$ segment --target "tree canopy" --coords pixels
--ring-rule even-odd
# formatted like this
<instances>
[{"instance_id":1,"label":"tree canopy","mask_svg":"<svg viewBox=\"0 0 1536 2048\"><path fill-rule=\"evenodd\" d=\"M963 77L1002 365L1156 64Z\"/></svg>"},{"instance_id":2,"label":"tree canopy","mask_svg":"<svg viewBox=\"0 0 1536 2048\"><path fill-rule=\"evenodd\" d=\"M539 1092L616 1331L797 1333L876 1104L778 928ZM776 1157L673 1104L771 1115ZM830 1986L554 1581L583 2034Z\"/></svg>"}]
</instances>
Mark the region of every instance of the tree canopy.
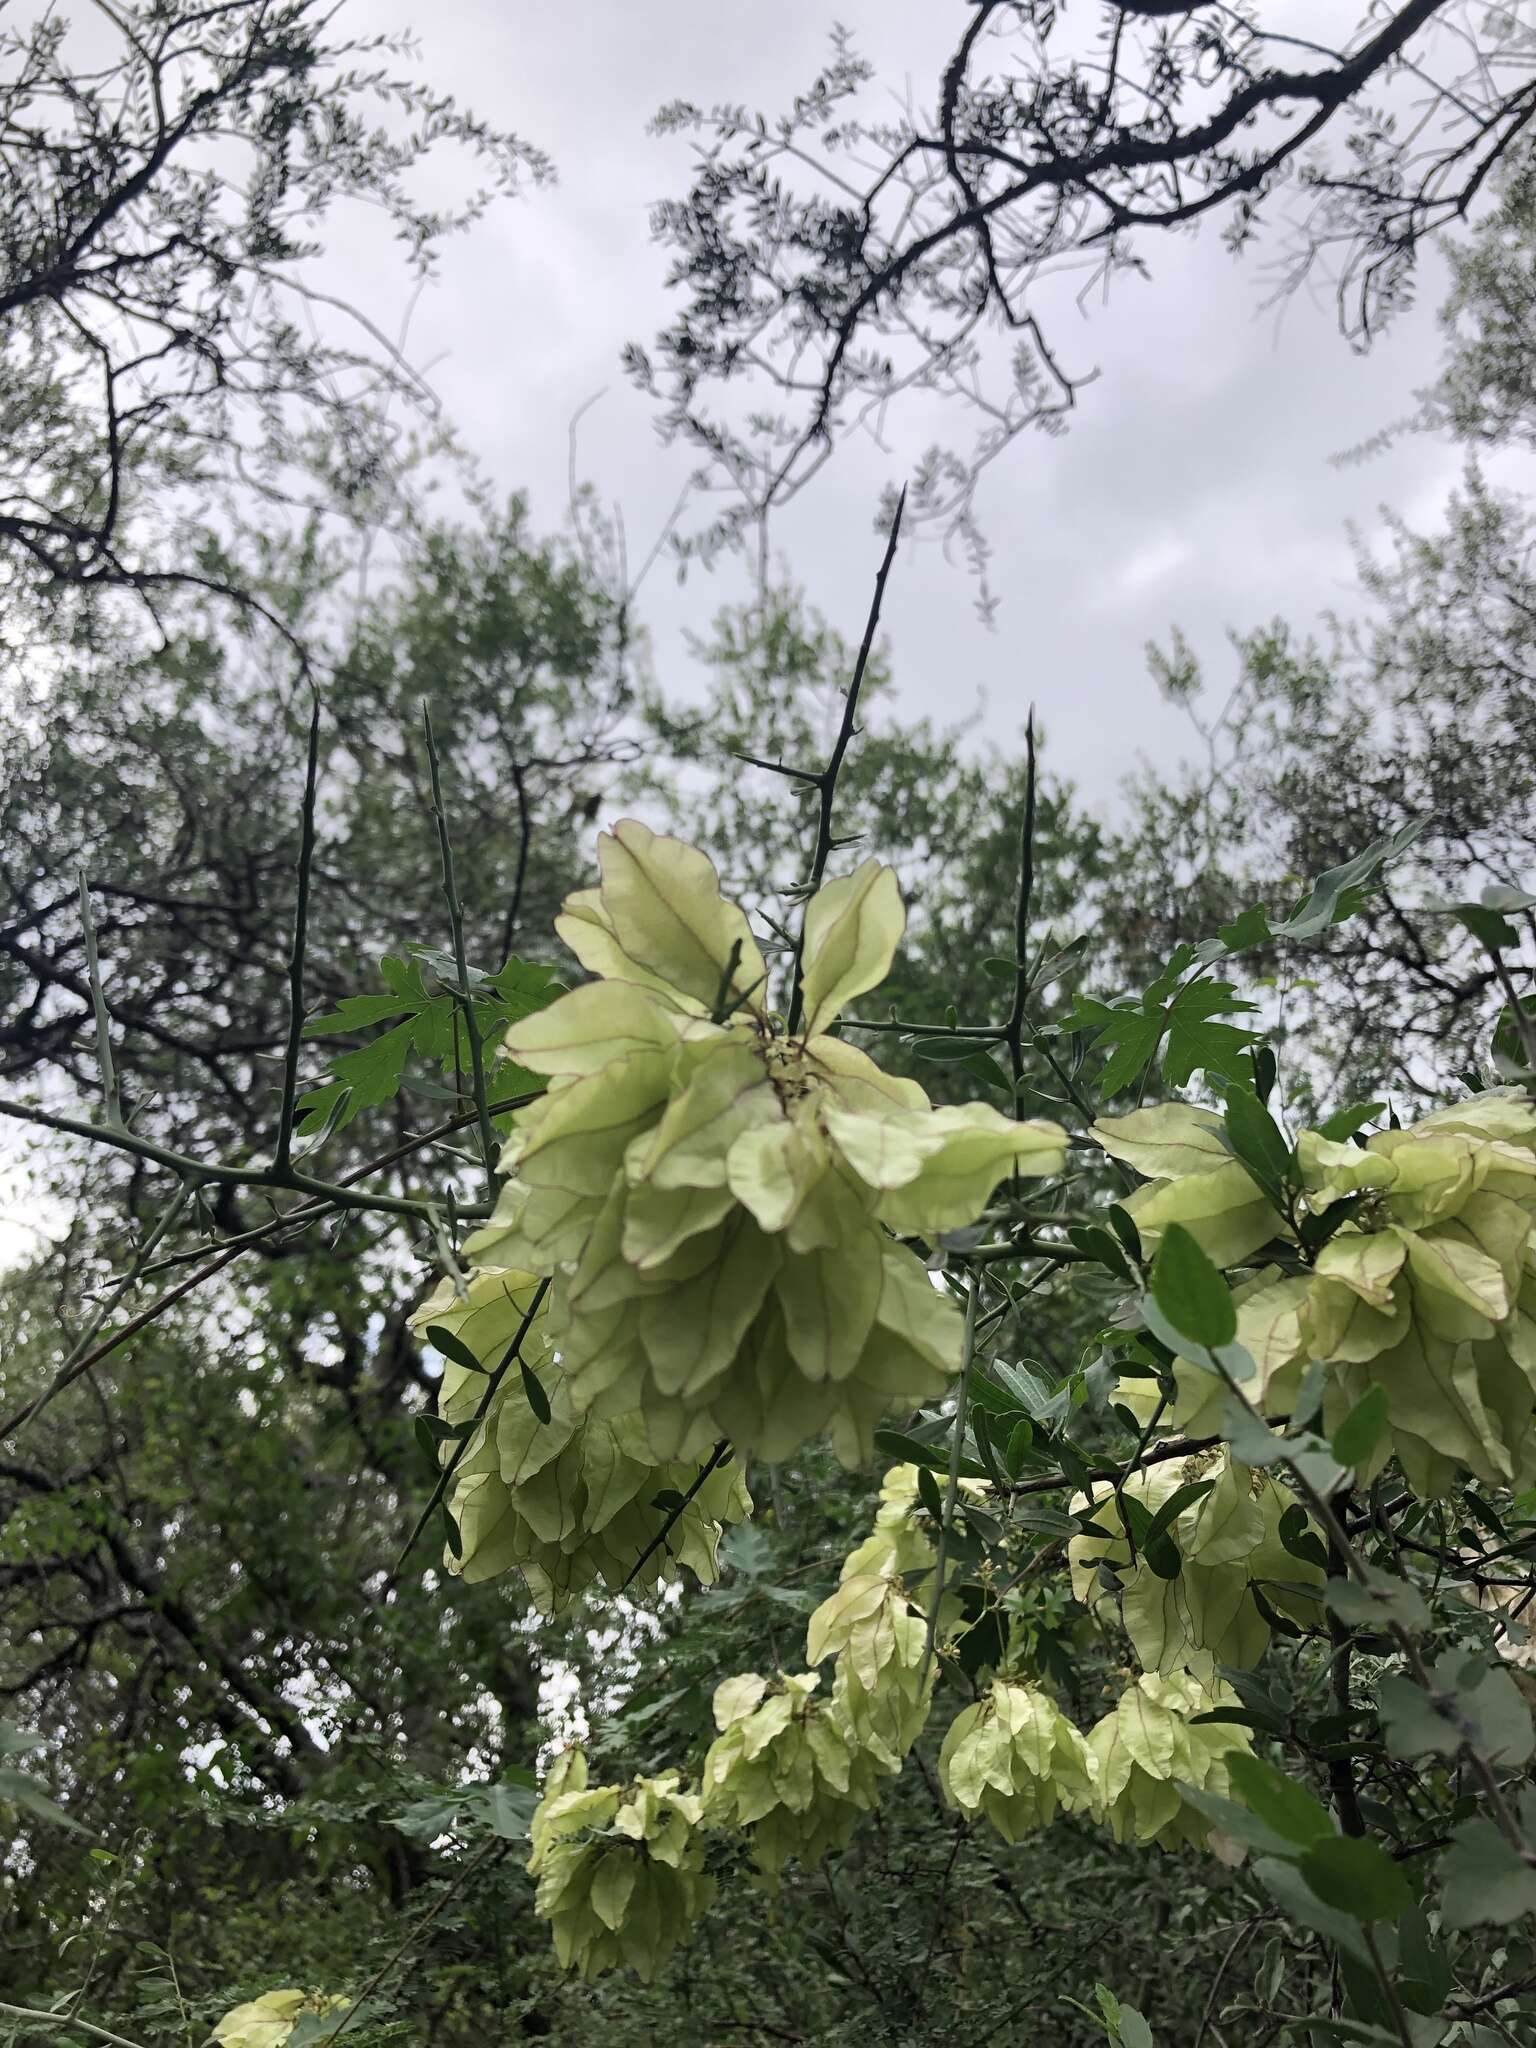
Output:
<instances>
[{"instance_id":1,"label":"tree canopy","mask_svg":"<svg viewBox=\"0 0 1536 2048\"><path fill-rule=\"evenodd\" d=\"M786 570L696 620L697 690L654 673L643 607L574 526L478 485L433 517L392 440L404 369L289 318L344 201L381 202L413 265L486 202L413 197L422 151L465 146L494 190L543 160L455 110L334 9L147 4L11 28L0 149L44 168L0 203L19 300L0 304L16 496L0 509L19 659L0 699L0 1116L35 1234L0 1277L0 2036L9 2044L301 2048L307 2043L756 2042L1491 2048L1535 2029L1536 925L1530 509L1498 461L1531 438L1529 29L1513 14L1378 6L1336 50L1286 39L1263 9L1111 2L1086 19L1024 0L972 8L930 121L860 126L851 48L781 126L672 110L709 139L693 193L656 222L680 259L678 320L648 376L735 494L718 539L800 484L866 404L926 383L966 389L989 321L1026 346L983 457L1065 402L1036 297L1053 266L1139 263L1149 232L1217 214L1241 246L1292 181L1303 263L1338 257L1360 339L1405 303L1420 242L1475 213L1451 251L1442 370L1410 428L1458 436L1469 466L1441 521L1393 519L1341 615L1243 624L1223 696L1171 619L1151 679L1190 714L1192 750L1095 812L1053 764L1053 704L951 725L910 717L881 612L922 515L968 516L974 457L938 458L890 503L845 617L822 617ZM761 444L705 422L710 393L750 372L784 399Z\"/></svg>"}]
</instances>

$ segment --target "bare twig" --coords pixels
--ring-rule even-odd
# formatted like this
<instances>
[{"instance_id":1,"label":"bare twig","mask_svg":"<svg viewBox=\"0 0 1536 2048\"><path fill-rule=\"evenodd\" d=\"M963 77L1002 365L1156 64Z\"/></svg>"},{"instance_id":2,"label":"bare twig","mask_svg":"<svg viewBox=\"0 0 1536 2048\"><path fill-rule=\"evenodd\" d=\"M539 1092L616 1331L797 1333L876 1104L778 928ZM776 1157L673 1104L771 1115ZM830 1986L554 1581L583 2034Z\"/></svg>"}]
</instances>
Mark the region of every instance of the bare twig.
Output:
<instances>
[{"instance_id":1,"label":"bare twig","mask_svg":"<svg viewBox=\"0 0 1536 2048\"><path fill-rule=\"evenodd\" d=\"M280 1171L290 1162L297 1101L299 1064L304 1024L304 981L309 905L315 841L315 816L318 773L320 720L320 695L313 685L308 738L305 786L301 814L300 844L296 864L295 914L289 960L289 1021L285 1052L275 1162Z\"/></svg>"}]
</instances>

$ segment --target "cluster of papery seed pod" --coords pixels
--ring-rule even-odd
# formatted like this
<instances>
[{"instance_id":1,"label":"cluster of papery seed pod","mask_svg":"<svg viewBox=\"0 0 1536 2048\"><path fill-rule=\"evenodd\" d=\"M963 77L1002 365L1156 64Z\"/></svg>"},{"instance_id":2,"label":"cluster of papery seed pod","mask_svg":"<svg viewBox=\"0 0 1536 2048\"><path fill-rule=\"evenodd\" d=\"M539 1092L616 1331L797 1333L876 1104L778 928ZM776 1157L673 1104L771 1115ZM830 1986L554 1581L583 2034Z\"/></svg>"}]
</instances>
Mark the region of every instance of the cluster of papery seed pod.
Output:
<instances>
[{"instance_id":1,"label":"cluster of papery seed pod","mask_svg":"<svg viewBox=\"0 0 1536 2048\"><path fill-rule=\"evenodd\" d=\"M1289 1414L1309 1362L1324 1367L1323 1421L1330 1434L1369 1390L1380 1387L1388 1426L1357 1475L1368 1482L1393 1453L1418 1494L1444 1494L1463 1470L1488 1484L1526 1486L1536 1474L1536 1105L1518 1092L1494 1090L1356 1144L1304 1131L1294 1147L1298 1186L1293 1216L1283 1213L1223 1144L1220 1120L1210 1113L1180 1103L1100 1120L1093 1132L1104 1149L1151 1179L1125 1201L1148 1247L1178 1221L1221 1266L1247 1260L1271 1242L1298 1248L1304 1219L1343 1217L1305 1271L1264 1268L1235 1289L1239 1343L1253 1356L1258 1374L1244 1391L1267 1414ZM1224 1387L1210 1375L1182 1361L1174 1366L1179 1392L1163 1421L1202 1434L1219 1427Z\"/></svg>"},{"instance_id":2,"label":"cluster of papery seed pod","mask_svg":"<svg viewBox=\"0 0 1536 2048\"><path fill-rule=\"evenodd\" d=\"M945 1797L969 1817L984 1815L1009 1844L1048 1823L1057 1811L1088 1811L1094 1804L1096 1769L1084 1739L1052 1700L1036 1686L997 1679L984 1697L959 1715L946 1734L938 1763Z\"/></svg>"},{"instance_id":3,"label":"cluster of papery seed pod","mask_svg":"<svg viewBox=\"0 0 1536 2048\"><path fill-rule=\"evenodd\" d=\"M482 1365L479 1372L447 1358L437 1407L442 1421L468 1438L446 1437L439 1452L445 1464L458 1453L446 1506L457 1538L445 1557L449 1571L472 1583L520 1571L540 1612L552 1615L598 1579L615 1592L630 1584L645 1590L680 1563L706 1584L716 1581L722 1525L748 1518L752 1507L739 1460L722 1457L700 1480L697 1462L655 1465L637 1416L577 1416L543 1316L535 1311L540 1282L530 1274L490 1267L475 1271L459 1293L446 1279L411 1320L424 1332L436 1331ZM493 1388L489 1379L521 1331L520 1372L505 1371ZM538 1408L530 1398L529 1377L543 1400Z\"/></svg>"},{"instance_id":4,"label":"cluster of papery seed pod","mask_svg":"<svg viewBox=\"0 0 1536 2048\"><path fill-rule=\"evenodd\" d=\"M553 1765L531 1825L532 1847L528 1867L537 1879L535 1911L549 1922L560 1963L589 1977L622 1965L647 1982L709 1904L715 1886L703 1869L702 1802L671 1772L618 1785L589 1786L586 1759L579 1749L565 1751Z\"/></svg>"},{"instance_id":5,"label":"cluster of papery seed pod","mask_svg":"<svg viewBox=\"0 0 1536 2048\"><path fill-rule=\"evenodd\" d=\"M775 1462L821 1431L847 1465L868 1457L881 1415L941 1393L960 1362L961 1316L896 1233L930 1238L975 1220L1003 1178L1060 1171L1066 1134L1054 1123L1013 1121L984 1105L934 1109L917 1083L889 1075L831 1030L843 1005L885 978L905 924L894 871L873 860L820 890L806 908L796 1031L769 1009L766 965L742 911L722 898L713 866L698 851L628 820L599 839L601 887L570 898L556 930L596 977L511 1029L505 1051L548 1081L546 1094L518 1113L501 1164L510 1177L493 1225L483 1236L506 1263L551 1279L549 1324L577 1415L638 1414L657 1463L683 1458L704 1432Z\"/></svg>"},{"instance_id":6,"label":"cluster of papery seed pod","mask_svg":"<svg viewBox=\"0 0 1536 2048\"><path fill-rule=\"evenodd\" d=\"M1272 1638L1266 1606L1310 1627L1319 1621L1327 1561L1322 1536L1290 1494L1266 1474L1235 1462L1224 1446L1145 1466L1128 1478L1118 1493L1105 1486L1074 1498L1070 1510L1106 1533L1074 1535L1068 1547L1073 1594L1092 1608L1112 1581L1120 1593L1122 1619L1143 1670L1164 1675L1185 1671L1210 1684L1220 1666L1250 1668L1258 1663ZM1164 1526L1172 1556L1160 1545L1137 1549L1123 1519L1127 1496L1156 1521L1170 1502L1174 1505Z\"/></svg>"},{"instance_id":7,"label":"cluster of papery seed pod","mask_svg":"<svg viewBox=\"0 0 1536 2048\"><path fill-rule=\"evenodd\" d=\"M704 1758L702 1786L706 1817L717 1825L746 1831L756 1864L767 1873L777 1874L792 1857L809 1866L846 1845L861 1815L875 1807L879 1777L892 1768L861 1739L837 1687L830 1696L818 1696L820 1674L811 1672L769 1678L747 1673L723 1681L714 1694L713 1711L719 1733Z\"/></svg>"}]
</instances>

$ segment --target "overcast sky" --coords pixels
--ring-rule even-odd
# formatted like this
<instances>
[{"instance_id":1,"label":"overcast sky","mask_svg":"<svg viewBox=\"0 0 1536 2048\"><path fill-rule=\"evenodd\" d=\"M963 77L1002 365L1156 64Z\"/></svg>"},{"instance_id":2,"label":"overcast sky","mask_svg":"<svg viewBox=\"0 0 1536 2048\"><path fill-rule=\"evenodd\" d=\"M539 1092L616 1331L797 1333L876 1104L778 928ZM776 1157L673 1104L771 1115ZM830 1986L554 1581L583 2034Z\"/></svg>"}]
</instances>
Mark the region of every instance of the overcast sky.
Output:
<instances>
[{"instance_id":1,"label":"overcast sky","mask_svg":"<svg viewBox=\"0 0 1536 2048\"><path fill-rule=\"evenodd\" d=\"M1304 625L1355 602L1349 521L1371 534L1385 502L1419 523L1434 520L1461 466L1454 448L1414 435L1367 464L1338 467L1329 459L1408 411L1437 363L1438 265L1418 306L1364 359L1342 341L1326 296L1265 311L1262 268L1233 261L1213 232L1146 244L1152 280L1120 279L1110 299L1054 328L1053 344L1071 369L1100 371L1064 437L1026 436L988 474L981 503L1004 604L992 631L976 618L969 579L932 544L904 558L885 611L903 707L951 718L984 705L984 733L1012 742L1032 697L1042 709L1054 765L1105 804L1141 752L1166 763L1182 750L1187 729L1148 681L1142 648L1180 623L1218 678L1230 673L1224 633L1282 616ZM886 88L927 103L964 8L957 0L779 0L771 9L734 0L589 0L570 10L510 0L367 0L367 22L415 28L425 76L552 153L560 181L504 206L451 250L414 315L409 339L463 436L499 487L526 487L542 524L563 517L571 415L606 387L580 429L582 473L623 510L633 560L648 548L690 466L687 452L658 446L652 407L624 381L616 357L626 339L648 341L666 316L665 252L649 240L649 204L685 187L687 144L646 133L656 106L672 96L780 110L824 59L830 22L844 20ZM889 451L852 440L775 526L776 553L832 619L856 636L879 546L871 525L881 487L900 479L932 428L909 414L893 420ZM642 595L660 676L679 692L698 688L682 639L746 582L731 565L678 586L663 566ZM388 318L404 303L396 258L335 254L358 300ZM1336 15L1339 0L1269 0L1273 26L1307 28Z\"/></svg>"}]
</instances>

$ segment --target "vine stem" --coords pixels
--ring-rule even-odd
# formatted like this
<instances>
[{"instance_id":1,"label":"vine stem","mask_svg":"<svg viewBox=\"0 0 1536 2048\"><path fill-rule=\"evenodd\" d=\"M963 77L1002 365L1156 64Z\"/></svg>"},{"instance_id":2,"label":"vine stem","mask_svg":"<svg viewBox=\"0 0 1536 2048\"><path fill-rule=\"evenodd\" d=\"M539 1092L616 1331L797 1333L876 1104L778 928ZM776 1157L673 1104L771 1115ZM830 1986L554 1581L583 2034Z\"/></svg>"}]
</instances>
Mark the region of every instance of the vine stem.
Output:
<instances>
[{"instance_id":1,"label":"vine stem","mask_svg":"<svg viewBox=\"0 0 1536 2048\"><path fill-rule=\"evenodd\" d=\"M457 1893L464 1882L495 1849L505 1853L507 1843L493 1836L463 1862L438 1899L419 1923L413 1927L349 2006L329 2037L332 2042L337 2041L356 2015L365 2014L370 1999L427 1931Z\"/></svg>"},{"instance_id":2,"label":"vine stem","mask_svg":"<svg viewBox=\"0 0 1536 2048\"><path fill-rule=\"evenodd\" d=\"M1012 1002L1004 1033L1010 1059L1016 1101L1023 1075L1023 1035L1029 986L1026 952L1033 891L1037 796L1037 765L1033 705L1026 721L1026 784L1024 809L1020 832L1019 879L1015 911L1015 980Z\"/></svg>"}]
</instances>

